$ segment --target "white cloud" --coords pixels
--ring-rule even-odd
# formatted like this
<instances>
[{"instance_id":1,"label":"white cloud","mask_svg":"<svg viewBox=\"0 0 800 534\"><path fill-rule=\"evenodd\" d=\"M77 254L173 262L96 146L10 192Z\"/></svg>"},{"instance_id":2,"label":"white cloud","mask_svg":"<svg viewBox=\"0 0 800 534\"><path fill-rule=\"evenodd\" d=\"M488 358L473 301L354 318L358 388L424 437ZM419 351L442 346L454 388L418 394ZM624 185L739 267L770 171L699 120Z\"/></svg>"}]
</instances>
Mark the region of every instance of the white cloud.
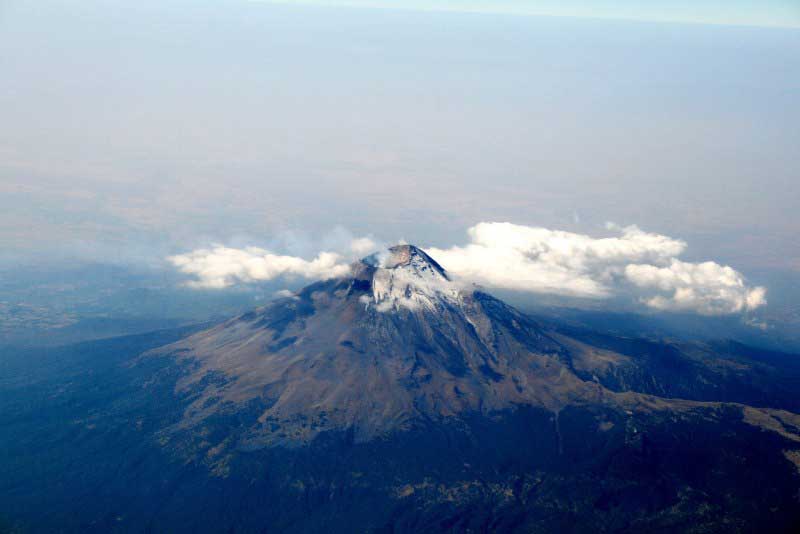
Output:
<instances>
[{"instance_id":1,"label":"white cloud","mask_svg":"<svg viewBox=\"0 0 800 534\"><path fill-rule=\"evenodd\" d=\"M189 286L200 288L224 288L239 282L247 283L257 281L271 280L283 276L295 276L310 279L322 279L345 275L349 269L348 263L342 263L342 257L338 254L330 252L322 252L312 260L306 260L298 257L274 254L262 248L252 247L240 249L217 246L210 249L199 249L186 254L172 256L167 259L182 272L197 277L188 283Z\"/></svg>"},{"instance_id":2,"label":"white cloud","mask_svg":"<svg viewBox=\"0 0 800 534\"><path fill-rule=\"evenodd\" d=\"M597 238L575 233L504 223L481 223L468 230L471 243L465 246L446 249L428 249L429 253L449 271L459 276L472 279L487 286L586 297L606 297L614 294L614 278L622 275L625 265L634 262L663 262L683 251L686 246L685 242L660 235L644 232L634 226L622 228L618 237Z\"/></svg>"},{"instance_id":3,"label":"white cloud","mask_svg":"<svg viewBox=\"0 0 800 534\"><path fill-rule=\"evenodd\" d=\"M605 298L627 293L651 308L668 311L684 311L712 315L750 311L766 304L764 288L747 286L743 275L732 268L712 262L688 263L677 258L688 247L684 241L642 230L635 226L619 227L610 223L606 228L615 235L598 238L576 233L504 223L482 222L468 229L469 243L464 246L426 249L449 273L464 282L475 282L489 287L591 298ZM258 247L234 248L217 246L167 258L181 271L195 278L188 285L203 288L223 288L234 284L275 279L279 277L300 277L311 280L347 275L351 259L365 255L380 247L372 238L349 238L337 241L335 249L344 253L322 252L310 261L297 256L279 255Z\"/></svg>"},{"instance_id":4,"label":"white cloud","mask_svg":"<svg viewBox=\"0 0 800 534\"><path fill-rule=\"evenodd\" d=\"M742 312L758 308L766 303L765 295L767 291L762 287L747 287L742 275L730 267L721 265L714 262L689 263L673 259L667 267L660 267L652 265L632 264L625 267L625 277L640 288L655 289L667 293L667 295L656 295L642 300L649 306L660 310L679 311L694 311L702 314L711 315Z\"/></svg>"},{"instance_id":5,"label":"white cloud","mask_svg":"<svg viewBox=\"0 0 800 534\"><path fill-rule=\"evenodd\" d=\"M366 255L377 250L379 246L375 241L368 237L364 237L360 238L356 238L351 241L350 246L351 251L358 256L361 257Z\"/></svg>"},{"instance_id":6,"label":"white cloud","mask_svg":"<svg viewBox=\"0 0 800 534\"><path fill-rule=\"evenodd\" d=\"M635 291L646 305L659 310L688 311L711 315L740 312L754 309L765 304L765 288L747 286L742 275L730 267L711 262L693 264L676 259L686 248L686 242L666 236L643 231L636 226L620 227L610 224L606 228L619 234L613 237L595 238L582 234L503 223L484 222L469 229L470 242L467 246L444 249L431 248L427 251L452 274L490 287L593 298L609 297L627 291Z\"/></svg>"},{"instance_id":7,"label":"white cloud","mask_svg":"<svg viewBox=\"0 0 800 534\"><path fill-rule=\"evenodd\" d=\"M290 290L286 289L282 289L275 292L274 295L277 298L292 298L296 299L298 298L294 292Z\"/></svg>"}]
</instances>

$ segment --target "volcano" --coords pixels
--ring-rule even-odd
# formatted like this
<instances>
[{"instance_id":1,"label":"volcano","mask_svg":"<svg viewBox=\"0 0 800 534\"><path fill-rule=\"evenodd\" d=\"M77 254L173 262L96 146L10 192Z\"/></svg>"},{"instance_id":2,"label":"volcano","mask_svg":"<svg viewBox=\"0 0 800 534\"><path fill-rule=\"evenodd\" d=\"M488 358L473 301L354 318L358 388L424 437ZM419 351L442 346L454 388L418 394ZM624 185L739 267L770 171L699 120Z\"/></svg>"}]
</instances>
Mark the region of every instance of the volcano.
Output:
<instances>
[{"instance_id":1,"label":"volcano","mask_svg":"<svg viewBox=\"0 0 800 534\"><path fill-rule=\"evenodd\" d=\"M565 348L527 317L485 293L454 283L443 269L423 251L409 244L392 247L387 254L371 256L354 265L351 277L316 283L289 297L153 352L150 356L171 354L191 363L193 371L179 382L178 390L187 390L211 376L219 378L205 385L187 413L187 424L204 420L222 409L256 400L267 406L243 439L251 446L306 443L324 431L349 429L360 442L412 427L416 421L448 421L463 414L487 414L520 405L537 405L554 412L580 396L597 403L602 393L595 383L582 381L568 370Z\"/></svg>"},{"instance_id":2,"label":"volcano","mask_svg":"<svg viewBox=\"0 0 800 534\"><path fill-rule=\"evenodd\" d=\"M39 377L28 409L48 410L47 424L33 429L32 419L19 416L6 421L4 437L25 436L5 446L6 457L20 460L2 465L3 513L33 530L95 531L326 532L652 531L742 532L760 528L789 532L800 524L800 368L796 357L729 343L674 343L619 337L532 318L474 286L451 277L443 267L415 245L399 245L354 263L348 275L311 284L292 295L209 328L81 345L59 359L62 379ZM32 379L26 374L15 393L24 397ZM33 478L23 476L37 464Z\"/></svg>"}]
</instances>

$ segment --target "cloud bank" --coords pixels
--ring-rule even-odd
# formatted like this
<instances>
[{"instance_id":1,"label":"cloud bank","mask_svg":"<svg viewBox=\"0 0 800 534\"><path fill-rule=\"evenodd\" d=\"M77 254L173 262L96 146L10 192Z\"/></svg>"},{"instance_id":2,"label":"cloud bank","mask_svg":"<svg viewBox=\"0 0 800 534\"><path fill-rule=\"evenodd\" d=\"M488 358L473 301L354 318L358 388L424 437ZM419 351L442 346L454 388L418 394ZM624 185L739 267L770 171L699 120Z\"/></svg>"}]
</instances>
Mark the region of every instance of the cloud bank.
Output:
<instances>
[{"instance_id":1,"label":"cloud bank","mask_svg":"<svg viewBox=\"0 0 800 534\"><path fill-rule=\"evenodd\" d=\"M742 274L729 267L712 262L688 263L676 258L686 250L686 242L663 235L645 232L635 226L619 227L608 224L608 229L617 233L615 237L597 238L575 233L503 223L488 223L477 224L468 230L470 242L467 246L428 250L450 272L490 287L591 298L603 298L629 292L650 308L667 311L684 311L715 315L748 311L764 305L766 290L762 287L748 287Z\"/></svg>"},{"instance_id":2,"label":"cloud bank","mask_svg":"<svg viewBox=\"0 0 800 534\"><path fill-rule=\"evenodd\" d=\"M481 223L467 230L471 241L467 246L444 249L431 248L428 252L447 269L458 276L472 279L486 286L590 298L607 297L614 295L615 278L619 277L627 263L661 264L682 252L687 247L684 242L660 235L643 232L634 226L619 229L621 237L595 238L575 233L504 223Z\"/></svg>"},{"instance_id":3,"label":"cloud bank","mask_svg":"<svg viewBox=\"0 0 800 534\"><path fill-rule=\"evenodd\" d=\"M684 241L642 230L635 226L620 227L607 225L613 236L600 238L569 232L504 223L482 222L468 229L469 244L447 248L422 247L454 277L488 287L587 298L606 298L627 294L653 309L715 315L745 312L765 305L765 288L748 286L743 275L730 267L713 262L691 263L677 259L688 247ZM307 279L325 279L347 274L350 261L375 250L379 246L370 238L351 239L348 251L319 253L313 260L277 254L255 246L242 249L217 246L167 258L180 271L195 278L187 284L201 288L223 288L234 284L270 280L280 277L299 277Z\"/></svg>"},{"instance_id":4,"label":"cloud bank","mask_svg":"<svg viewBox=\"0 0 800 534\"><path fill-rule=\"evenodd\" d=\"M747 287L742 275L728 266L723 266L713 262L688 263L673 258L667 267L659 267L652 265L631 264L625 267L625 276L631 282L640 288L654 288L669 294L652 296L643 300L647 305L653 308L670 311L694 311L707 315L715 315L752 310L765 304L766 289L762 287Z\"/></svg>"}]
</instances>

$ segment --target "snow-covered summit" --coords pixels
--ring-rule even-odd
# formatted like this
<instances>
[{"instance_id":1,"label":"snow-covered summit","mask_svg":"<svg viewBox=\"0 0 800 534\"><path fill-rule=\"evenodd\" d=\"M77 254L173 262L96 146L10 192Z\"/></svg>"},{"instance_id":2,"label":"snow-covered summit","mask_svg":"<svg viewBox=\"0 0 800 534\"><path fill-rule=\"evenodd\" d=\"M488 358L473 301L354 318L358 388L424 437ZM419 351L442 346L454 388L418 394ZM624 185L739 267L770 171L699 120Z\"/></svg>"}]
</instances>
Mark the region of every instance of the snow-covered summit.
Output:
<instances>
[{"instance_id":1,"label":"snow-covered summit","mask_svg":"<svg viewBox=\"0 0 800 534\"><path fill-rule=\"evenodd\" d=\"M368 306L373 305L380 311L387 311L403 307L414 310L421 309L435 310L441 305L458 303L461 299L459 288L436 261L416 246L404 244L391 247L384 253L377 253L361 261L375 268L372 280L372 296L363 299Z\"/></svg>"}]
</instances>

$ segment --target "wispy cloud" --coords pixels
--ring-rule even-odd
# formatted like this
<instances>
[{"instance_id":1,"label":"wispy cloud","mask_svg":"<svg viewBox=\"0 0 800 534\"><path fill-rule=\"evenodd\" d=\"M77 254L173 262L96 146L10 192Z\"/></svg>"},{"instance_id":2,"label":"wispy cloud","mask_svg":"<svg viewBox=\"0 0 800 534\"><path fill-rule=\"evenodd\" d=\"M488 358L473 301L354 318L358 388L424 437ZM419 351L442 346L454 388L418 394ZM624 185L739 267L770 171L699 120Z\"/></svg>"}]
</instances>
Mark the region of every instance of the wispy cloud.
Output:
<instances>
[{"instance_id":1,"label":"wispy cloud","mask_svg":"<svg viewBox=\"0 0 800 534\"><path fill-rule=\"evenodd\" d=\"M425 249L453 276L463 281L478 283L487 287L597 299L627 294L650 308L666 311L681 311L712 315L746 312L765 305L766 288L749 286L743 275L731 267L710 261L699 263L684 262L678 258L688 247L683 240L644 231L635 226L607 225L611 236L601 237L508 223L482 222L468 229L469 241L467 245ZM183 273L193 276L189 286L204 288L223 288L234 284L270 280L282 277L296 277L312 280L347 275L350 261L378 249L379 245L370 238L355 238L340 246L340 250L322 252L312 259L277 254L258 247L236 248L217 246L170 257L169 261Z\"/></svg>"}]
</instances>

